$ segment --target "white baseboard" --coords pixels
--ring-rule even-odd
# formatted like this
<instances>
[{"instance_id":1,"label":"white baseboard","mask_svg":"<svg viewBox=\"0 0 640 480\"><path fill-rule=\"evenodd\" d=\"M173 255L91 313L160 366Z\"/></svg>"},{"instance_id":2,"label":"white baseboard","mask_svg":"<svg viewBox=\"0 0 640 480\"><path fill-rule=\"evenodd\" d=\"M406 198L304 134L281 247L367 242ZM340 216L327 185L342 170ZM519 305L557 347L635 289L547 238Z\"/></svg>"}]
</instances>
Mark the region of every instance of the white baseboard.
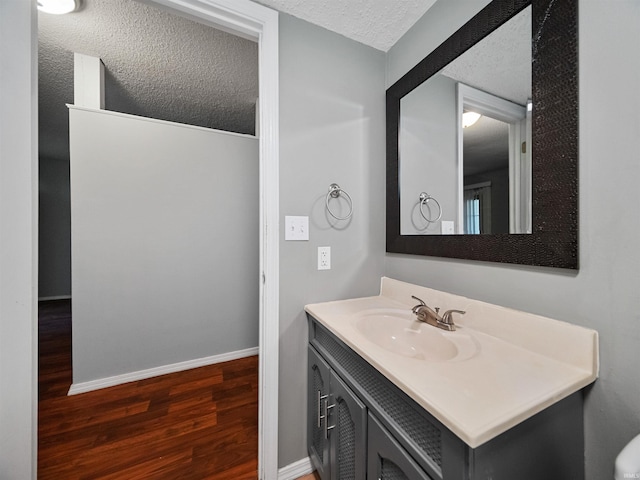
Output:
<instances>
[{"instance_id":1,"label":"white baseboard","mask_svg":"<svg viewBox=\"0 0 640 480\"><path fill-rule=\"evenodd\" d=\"M60 296L39 297L38 300L39 301L43 301L62 300L69 300L72 298L71 295L62 295Z\"/></svg>"},{"instance_id":2,"label":"white baseboard","mask_svg":"<svg viewBox=\"0 0 640 480\"><path fill-rule=\"evenodd\" d=\"M109 387L162 375L186 370L256 355L260 352L258 346L246 349L187 361L162 366L94 380L86 382L76 383L72 384L68 393L69 396Z\"/></svg>"},{"instance_id":3,"label":"white baseboard","mask_svg":"<svg viewBox=\"0 0 640 480\"><path fill-rule=\"evenodd\" d=\"M310 458L307 457L281 468L278 471L278 480L294 480L302 476L310 474L314 471Z\"/></svg>"}]
</instances>

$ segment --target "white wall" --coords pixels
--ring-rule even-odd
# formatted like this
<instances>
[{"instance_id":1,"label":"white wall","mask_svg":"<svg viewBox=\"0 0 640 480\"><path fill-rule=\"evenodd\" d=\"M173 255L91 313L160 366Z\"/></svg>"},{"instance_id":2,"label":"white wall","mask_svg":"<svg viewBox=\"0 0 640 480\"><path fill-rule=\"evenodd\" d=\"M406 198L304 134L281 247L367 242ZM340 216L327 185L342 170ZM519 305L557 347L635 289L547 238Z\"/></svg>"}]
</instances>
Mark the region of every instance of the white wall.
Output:
<instances>
[{"instance_id":1,"label":"white wall","mask_svg":"<svg viewBox=\"0 0 640 480\"><path fill-rule=\"evenodd\" d=\"M280 15L280 209L282 226L286 215L308 215L310 219L310 240L306 242L285 242L282 234L280 254L280 353L279 466L283 467L307 456L306 439L307 323L303 308L306 303L378 294L384 256L385 186L385 97L383 53L287 15ZM336 182L350 194L354 203L353 218L348 222L332 221L325 210L324 201L331 182ZM317 271L317 246L332 246L332 270Z\"/></svg>"},{"instance_id":2,"label":"white wall","mask_svg":"<svg viewBox=\"0 0 640 480\"><path fill-rule=\"evenodd\" d=\"M454 221L457 225L458 201L458 175L456 82L439 73L401 99L401 115L399 141L400 188L402 192L400 204L402 234L441 234L441 221ZM436 222L428 223L421 216L419 206L419 196L421 192L426 192L437 200L442 210L442 219ZM423 209L427 218L437 218L439 212L437 207L431 200Z\"/></svg>"},{"instance_id":3,"label":"white wall","mask_svg":"<svg viewBox=\"0 0 640 480\"><path fill-rule=\"evenodd\" d=\"M562 320L596 329L600 334L601 369L599 380L586 391L585 430L587 480L612 479L614 457L627 441L640 432L640 371L637 360L640 342L640 255L637 245L640 237L640 217L637 211L637 187L640 180L640 164L636 139L640 130L640 59L636 51L640 41L640 3L634 0L579 0L580 168L580 270L576 272L539 268L387 254L384 273L391 277ZM421 20L407 38L422 39L420 43L410 47L404 39L388 53L388 78L395 79L442 41L427 41L445 24L451 34L457 28L452 21L464 6L477 10L476 2L448 2L441 0L435 6L438 17ZM422 30L431 24L435 29Z\"/></svg>"},{"instance_id":4,"label":"white wall","mask_svg":"<svg viewBox=\"0 0 640 480\"><path fill-rule=\"evenodd\" d=\"M25 480L35 478L36 474L37 386L37 306L37 139L35 119L37 118L36 57L35 33L36 25L35 3L21 0L3 0L0 4L0 290L0 477L4 480Z\"/></svg>"},{"instance_id":5,"label":"white wall","mask_svg":"<svg viewBox=\"0 0 640 480\"><path fill-rule=\"evenodd\" d=\"M256 138L104 111L92 111L70 107L73 329L73 383L74 384L258 346L258 229L258 142Z\"/></svg>"}]
</instances>

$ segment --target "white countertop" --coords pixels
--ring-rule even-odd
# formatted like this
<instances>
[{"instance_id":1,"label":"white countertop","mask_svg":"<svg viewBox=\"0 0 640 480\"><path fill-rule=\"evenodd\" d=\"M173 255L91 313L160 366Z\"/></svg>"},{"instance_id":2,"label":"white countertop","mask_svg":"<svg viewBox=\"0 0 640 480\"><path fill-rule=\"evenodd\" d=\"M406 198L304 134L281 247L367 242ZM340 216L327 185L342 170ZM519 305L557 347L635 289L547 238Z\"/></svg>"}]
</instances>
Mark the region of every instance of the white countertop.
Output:
<instances>
[{"instance_id":1,"label":"white countertop","mask_svg":"<svg viewBox=\"0 0 640 480\"><path fill-rule=\"evenodd\" d=\"M380 296L306 305L305 310L429 412L472 448L479 446L558 401L592 383L598 376L598 337L596 331L535 315L489 304L383 277ZM454 317L458 331L472 336L479 345L476 355L460 361L444 362L419 360L390 352L367 339L355 326L354 320L362 312L374 309L400 309L409 311L417 303L410 295L420 297L431 307L466 310L466 315Z\"/></svg>"}]
</instances>

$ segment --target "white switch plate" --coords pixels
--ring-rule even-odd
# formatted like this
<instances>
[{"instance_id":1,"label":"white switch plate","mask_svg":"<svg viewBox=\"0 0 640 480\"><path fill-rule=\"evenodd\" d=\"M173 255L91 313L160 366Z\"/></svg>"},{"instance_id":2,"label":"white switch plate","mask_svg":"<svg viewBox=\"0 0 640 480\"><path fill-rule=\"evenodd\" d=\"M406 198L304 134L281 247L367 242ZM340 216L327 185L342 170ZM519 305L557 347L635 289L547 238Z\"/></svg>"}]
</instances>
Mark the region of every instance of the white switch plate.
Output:
<instances>
[{"instance_id":1,"label":"white switch plate","mask_svg":"<svg viewBox=\"0 0 640 480\"><path fill-rule=\"evenodd\" d=\"M441 233L446 235L447 234L454 234L454 221L444 221L444 219L441 223Z\"/></svg>"},{"instance_id":2,"label":"white switch plate","mask_svg":"<svg viewBox=\"0 0 640 480\"><path fill-rule=\"evenodd\" d=\"M327 246L323 247L318 247L318 270L327 270L331 269L331 247Z\"/></svg>"},{"instance_id":3,"label":"white switch plate","mask_svg":"<svg viewBox=\"0 0 640 480\"><path fill-rule=\"evenodd\" d=\"M308 216L285 216L285 241L309 241L309 220Z\"/></svg>"}]
</instances>

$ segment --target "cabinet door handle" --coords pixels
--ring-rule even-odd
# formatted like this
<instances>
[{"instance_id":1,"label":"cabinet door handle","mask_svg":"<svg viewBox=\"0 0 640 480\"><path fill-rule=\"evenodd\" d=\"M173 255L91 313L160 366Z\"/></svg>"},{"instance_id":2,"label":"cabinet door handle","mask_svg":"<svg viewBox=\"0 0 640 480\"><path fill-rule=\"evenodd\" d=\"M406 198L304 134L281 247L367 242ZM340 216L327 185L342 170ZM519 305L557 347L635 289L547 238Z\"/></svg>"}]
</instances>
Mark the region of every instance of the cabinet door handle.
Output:
<instances>
[{"instance_id":1,"label":"cabinet door handle","mask_svg":"<svg viewBox=\"0 0 640 480\"><path fill-rule=\"evenodd\" d=\"M329 414L328 410L335 407L335 402L332 406L328 404L329 400L325 398L324 405L324 416L325 420L324 435L325 439L328 439L328 431L336 427L334 426L336 425L330 426L328 426Z\"/></svg>"},{"instance_id":2,"label":"cabinet door handle","mask_svg":"<svg viewBox=\"0 0 640 480\"><path fill-rule=\"evenodd\" d=\"M317 393L317 428L321 428L321 420L326 417L321 415L321 406L322 400L327 398L329 396L327 395L322 395L320 390L318 390ZM325 409L325 413L326 415L326 411Z\"/></svg>"}]
</instances>

